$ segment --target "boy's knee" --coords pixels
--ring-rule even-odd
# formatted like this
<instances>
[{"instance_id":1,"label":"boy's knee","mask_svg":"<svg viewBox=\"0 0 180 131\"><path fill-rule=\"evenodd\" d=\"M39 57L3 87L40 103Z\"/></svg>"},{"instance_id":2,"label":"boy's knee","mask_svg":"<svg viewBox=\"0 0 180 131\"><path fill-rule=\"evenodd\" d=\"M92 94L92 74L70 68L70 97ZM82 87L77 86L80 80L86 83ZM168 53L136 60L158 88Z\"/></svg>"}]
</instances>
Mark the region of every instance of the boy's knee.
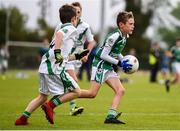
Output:
<instances>
[{"instance_id":1,"label":"boy's knee","mask_svg":"<svg viewBox=\"0 0 180 131\"><path fill-rule=\"evenodd\" d=\"M90 94L89 98L95 98L96 96L96 94Z\"/></svg>"},{"instance_id":2,"label":"boy's knee","mask_svg":"<svg viewBox=\"0 0 180 131\"><path fill-rule=\"evenodd\" d=\"M118 94L120 95L124 95L125 93L125 89L123 88L124 89L119 89Z\"/></svg>"},{"instance_id":3,"label":"boy's knee","mask_svg":"<svg viewBox=\"0 0 180 131\"><path fill-rule=\"evenodd\" d=\"M90 92L89 97L91 98L95 98L97 94L96 92Z\"/></svg>"}]
</instances>

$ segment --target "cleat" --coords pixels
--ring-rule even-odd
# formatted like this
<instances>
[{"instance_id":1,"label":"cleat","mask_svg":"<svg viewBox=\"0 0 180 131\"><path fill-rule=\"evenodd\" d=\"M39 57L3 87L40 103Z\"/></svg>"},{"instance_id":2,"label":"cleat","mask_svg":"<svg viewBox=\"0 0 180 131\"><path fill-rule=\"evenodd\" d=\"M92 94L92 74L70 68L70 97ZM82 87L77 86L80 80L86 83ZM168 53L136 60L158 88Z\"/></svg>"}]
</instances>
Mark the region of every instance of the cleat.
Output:
<instances>
[{"instance_id":1,"label":"cleat","mask_svg":"<svg viewBox=\"0 0 180 131\"><path fill-rule=\"evenodd\" d=\"M122 112L121 112L117 114L115 118L116 119L117 119L121 116Z\"/></svg>"},{"instance_id":2,"label":"cleat","mask_svg":"<svg viewBox=\"0 0 180 131\"><path fill-rule=\"evenodd\" d=\"M15 125L19 126L20 125L28 125L27 118L28 117L26 117L22 115L22 116L18 118L15 122Z\"/></svg>"},{"instance_id":3,"label":"cleat","mask_svg":"<svg viewBox=\"0 0 180 131\"><path fill-rule=\"evenodd\" d=\"M84 109L84 107L76 107L70 110L70 115L73 116L77 116L77 115L82 113Z\"/></svg>"},{"instance_id":4,"label":"cleat","mask_svg":"<svg viewBox=\"0 0 180 131\"><path fill-rule=\"evenodd\" d=\"M46 116L46 119L51 123L49 124L54 124L54 122L53 118L54 114L53 110L48 103L44 103L41 107L44 112Z\"/></svg>"},{"instance_id":5,"label":"cleat","mask_svg":"<svg viewBox=\"0 0 180 131\"><path fill-rule=\"evenodd\" d=\"M125 123L115 118L107 118L109 119L106 118L104 122L106 124L125 124Z\"/></svg>"},{"instance_id":6,"label":"cleat","mask_svg":"<svg viewBox=\"0 0 180 131\"><path fill-rule=\"evenodd\" d=\"M167 93L168 92L170 91L170 80L166 80L165 85Z\"/></svg>"}]
</instances>

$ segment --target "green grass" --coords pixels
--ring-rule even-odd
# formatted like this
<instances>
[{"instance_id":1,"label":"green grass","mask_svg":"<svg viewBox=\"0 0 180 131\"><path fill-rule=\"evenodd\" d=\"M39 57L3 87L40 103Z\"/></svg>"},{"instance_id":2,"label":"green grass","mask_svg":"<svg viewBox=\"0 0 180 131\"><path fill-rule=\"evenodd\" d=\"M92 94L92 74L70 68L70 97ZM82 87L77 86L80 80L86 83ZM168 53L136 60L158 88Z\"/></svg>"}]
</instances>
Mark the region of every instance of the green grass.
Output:
<instances>
[{"instance_id":1,"label":"green grass","mask_svg":"<svg viewBox=\"0 0 180 131\"><path fill-rule=\"evenodd\" d=\"M180 88L179 84L173 85L171 89L170 93L166 93L164 86L159 84L150 84L148 80L149 78L147 72L139 72L132 75L128 75L122 74L122 77L128 77L133 83L125 83L124 86L126 89L126 93L122 100L120 105L118 111L123 113L120 119L127 123L124 125L105 125L103 122L107 114L112 99L113 93L109 87L105 84L102 86L100 91L95 99L77 99L77 105L84 106L85 110L82 114L76 117L69 116L69 103L59 106L55 111L55 125L50 125L45 118L43 113L40 108L34 112L29 120L30 125L26 126L15 126L14 123L16 119L24 110L26 106L32 99L38 95L38 75L37 71L21 71L28 74L29 78L23 79L16 78L16 73L20 71L8 71L6 80L0 79L0 130L7 130L11 129L20 130L30 130L34 129L43 130L45 129L50 130L82 130L125 130L167 130L172 130L170 129L180 130ZM80 88L88 88L90 83L85 80L83 82L79 82Z\"/></svg>"}]
</instances>

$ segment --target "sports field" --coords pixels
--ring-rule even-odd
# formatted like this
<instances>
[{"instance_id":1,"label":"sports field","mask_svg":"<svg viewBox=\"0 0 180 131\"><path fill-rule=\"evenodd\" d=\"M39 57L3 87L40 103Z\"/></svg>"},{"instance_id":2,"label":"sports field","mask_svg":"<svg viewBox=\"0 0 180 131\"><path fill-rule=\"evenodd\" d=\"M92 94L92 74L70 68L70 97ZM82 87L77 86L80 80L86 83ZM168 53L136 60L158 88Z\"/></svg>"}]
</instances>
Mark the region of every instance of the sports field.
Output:
<instances>
[{"instance_id":1,"label":"sports field","mask_svg":"<svg viewBox=\"0 0 180 131\"><path fill-rule=\"evenodd\" d=\"M50 130L113 130L155 130L172 130L170 129L180 130L180 85L176 84L177 85L172 86L170 93L166 93L164 86L159 84L150 84L148 80L148 72L139 72L132 75L127 75L123 74L121 78L127 77L130 79L130 83L123 83L126 89L126 93L123 99L119 108L119 112L123 112L120 119L127 123L124 125L113 125L111 124L107 125L103 123L105 117L106 117L108 109L112 99L113 93L109 87L105 85L103 85L99 93L95 99L81 99L77 100L78 105L83 106L85 110L82 115L76 116L69 116L69 103L59 106L55 111L55 125L50 125L45 118L43 113L40 108L31 115L28 126L15 126L14 124L15 120L24 110L29 101L33 98L38 95L38 75L37 71L8 71L7 73L7 78L3 81L0 77L0 130L6 129L8 130L12 129L19 130L30 130L34 129L43 130L45 129ZM89 83L85 78L83 82L79 82L81 88L89 88Z\"/></svg>"}]
</instances>

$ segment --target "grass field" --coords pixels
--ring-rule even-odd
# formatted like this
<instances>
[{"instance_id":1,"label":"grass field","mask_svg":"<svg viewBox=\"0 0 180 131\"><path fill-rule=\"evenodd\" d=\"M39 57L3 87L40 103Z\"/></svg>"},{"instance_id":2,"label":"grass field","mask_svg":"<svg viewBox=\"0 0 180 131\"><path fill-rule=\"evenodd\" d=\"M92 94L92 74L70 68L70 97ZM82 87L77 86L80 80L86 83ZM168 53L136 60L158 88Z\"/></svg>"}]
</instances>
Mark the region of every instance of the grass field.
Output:
<instances>
[{"instance_id":1,"label":"grass field","mask_svg":"<svg viewBox=\"0 0 180 131\"><path fill-rule=\"evenodd\" d=\"M177 85L172 86L170 93L166 93L164 86L159 84L150 84L148 80L148 72L139 72L132 75L128 75L123 74L122 77L128 77L133 83L125 83L126 93L122 100L121 104L118 111L123 113L120 119L127 123L124 125L105 125L103 122L107 114L111 101L113 94L111 90L107 85L103 85L100 91L95 99L81 99L77 100L78 105L84 106L85 110L81 115L74 117L69 115L69 103L59 106L55 111L55 125L50 125L45 118L43 113L40 108L31 115L28 126L15 126L14 124L15 120L24 110L26 106L30 100L38 95L38 76L37 71L8 71L6 80L0 79L0 130L8 130L12 129L17 130L33 130L31 129L45 130L43 129L52 130L117 130L172 130L170 129L180 130L180 85L176 84ZM28 74L28 78L22 79L16 77L17 72L22 72ZM79 83L82 88L89 88L89 82L85 80Z\"/></svg>"}]
</instances>

